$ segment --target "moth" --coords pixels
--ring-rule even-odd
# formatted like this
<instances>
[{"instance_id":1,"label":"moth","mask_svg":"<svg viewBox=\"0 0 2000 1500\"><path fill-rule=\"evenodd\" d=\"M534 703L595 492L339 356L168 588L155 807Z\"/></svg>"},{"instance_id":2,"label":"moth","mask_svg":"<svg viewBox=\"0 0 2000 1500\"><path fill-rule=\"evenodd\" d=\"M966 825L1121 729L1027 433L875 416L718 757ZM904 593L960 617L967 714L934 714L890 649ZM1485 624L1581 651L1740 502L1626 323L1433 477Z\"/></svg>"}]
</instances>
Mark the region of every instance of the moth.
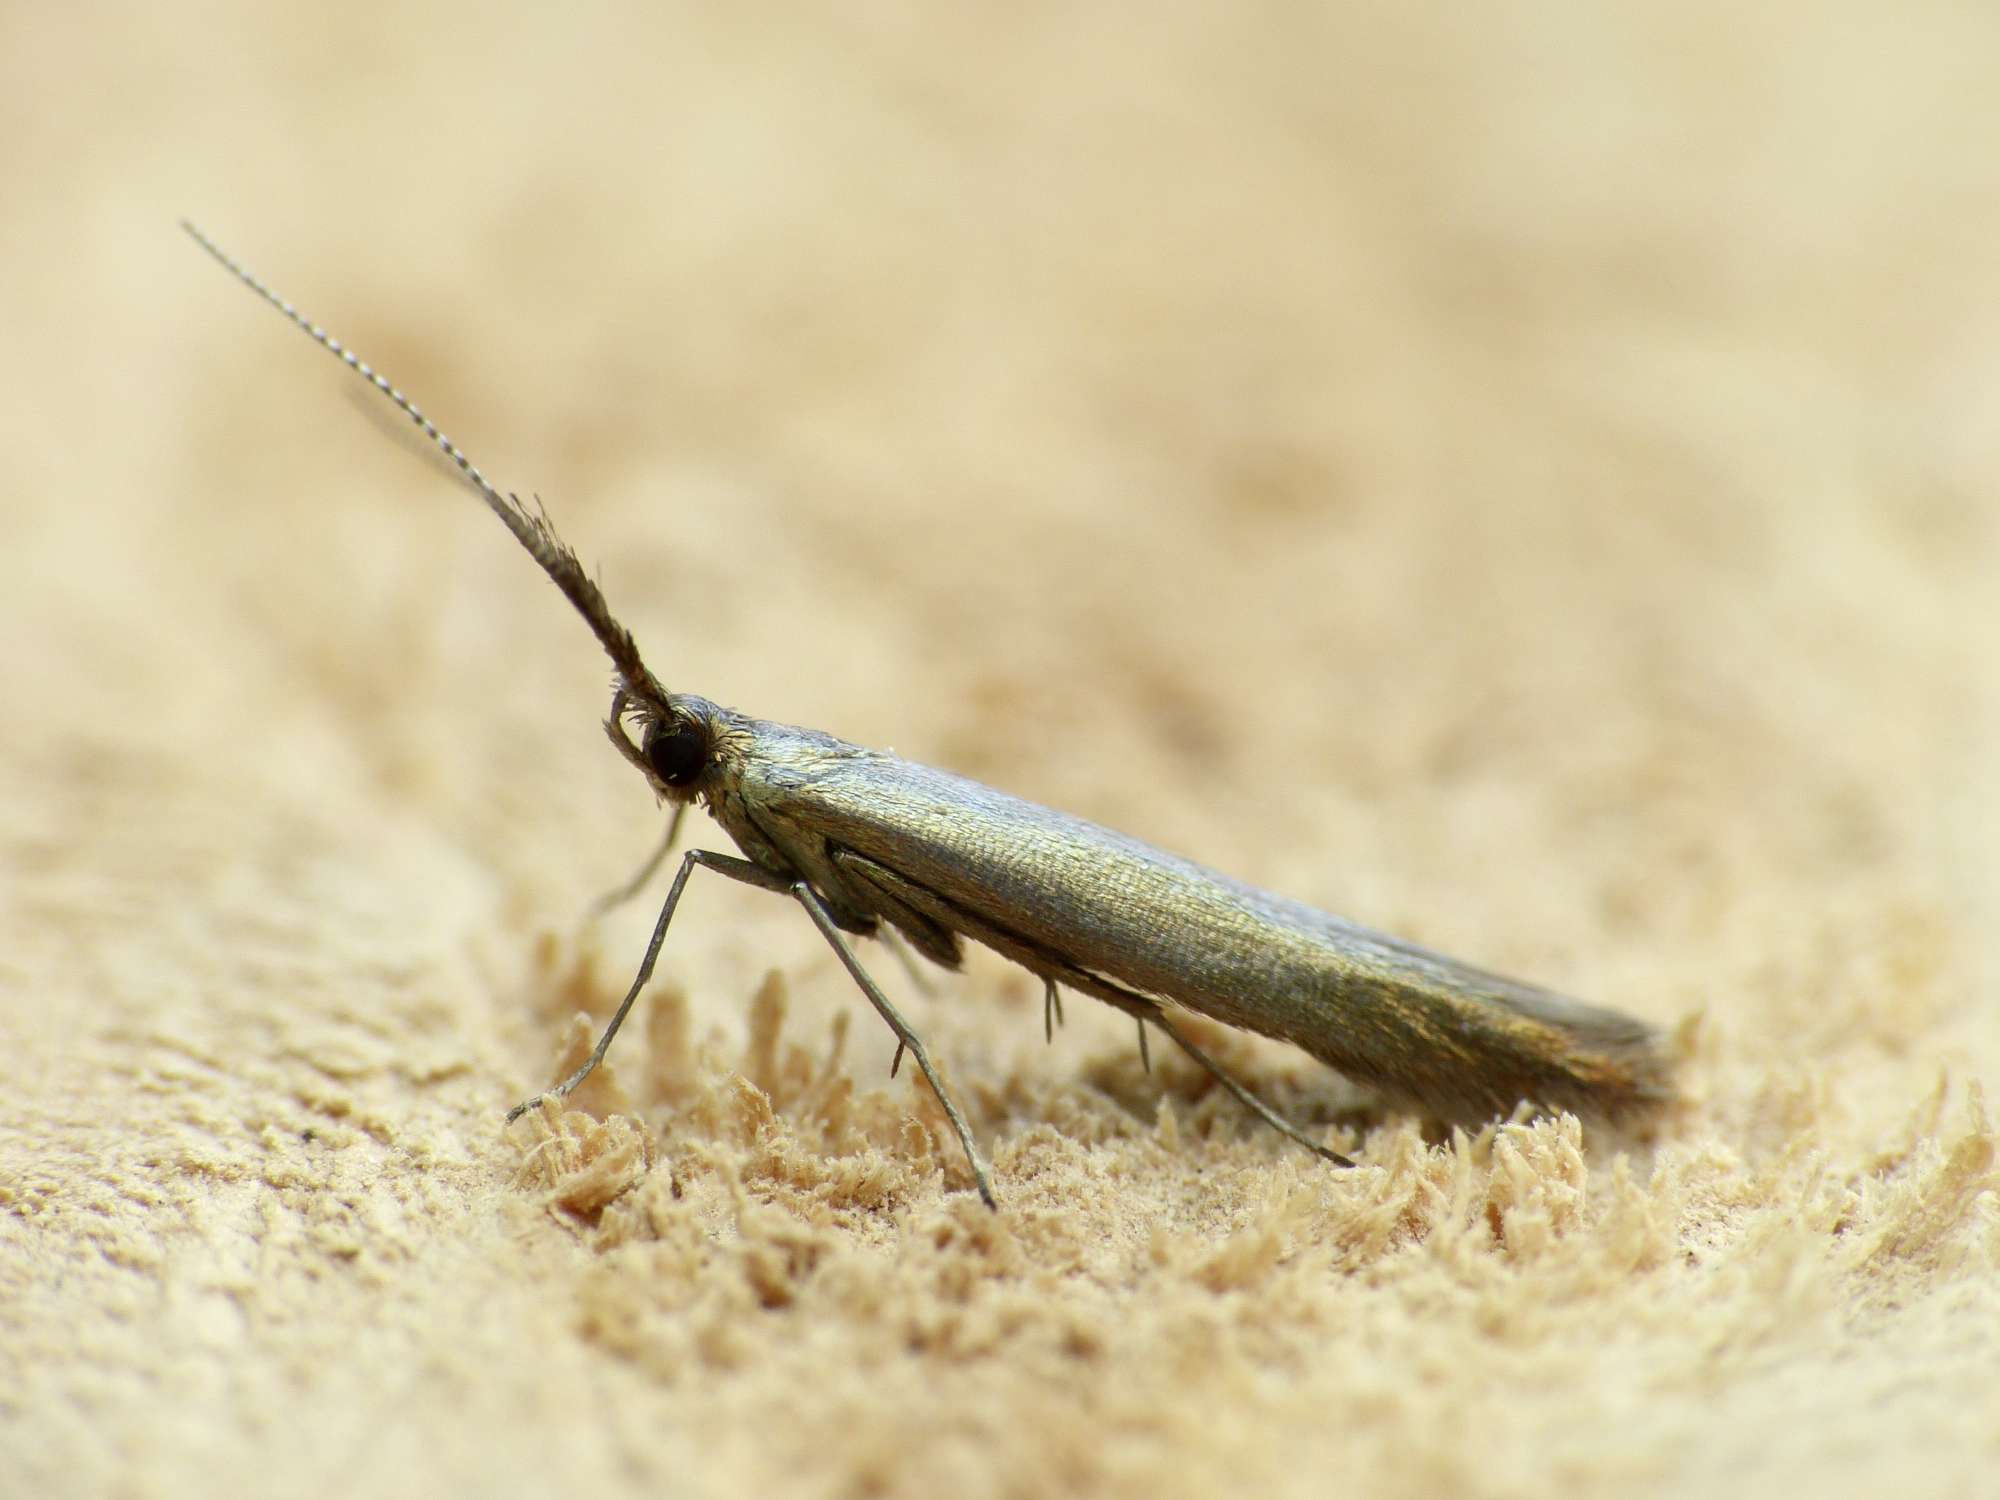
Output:
<instances>
[{"instance_id":1,"label":"moth","mask_svg":"<svg viewBox=\"0 0 2000 1500\"><path fill-rule=\"evenodd\" d=\"M907 1051L940 1101L986 1204L997 1205L989 1168L921 1038L861 963L849 938L898 935L922 958L953 970L968 940L997 952L1043 981L1046 1023L1064 989L1092 996L1136 1018L1142 1049L1149 1025L1173 1040L1257 1116L1329 1162L1354 1165L1271 1110L1197 1044L1176 1019L1183 1009L1294 1045L1349 1077L1446 1121L1476 1124L1528 1104L1604 1117L1628 1116L1672 1098L1671 1064L1660 1032L1642 1020L1487 971L1262 890L1136 839L955 775L805 728L762 720L662 684L546 512L499 491L402 391L186 222L185 231L229 272L374 387L434 444L568 599L611 659L616 681L604 729L616 750L675 811L668 843L689 805L704 808L740 853L692 849L683 854L635 978L587 1061L568 1077L509 1111L508 1120L573 1090L598 1066L650 977L690 874L699 867L798 902L897 1039L892 1074Z\"/></svg>"}]
</instances>

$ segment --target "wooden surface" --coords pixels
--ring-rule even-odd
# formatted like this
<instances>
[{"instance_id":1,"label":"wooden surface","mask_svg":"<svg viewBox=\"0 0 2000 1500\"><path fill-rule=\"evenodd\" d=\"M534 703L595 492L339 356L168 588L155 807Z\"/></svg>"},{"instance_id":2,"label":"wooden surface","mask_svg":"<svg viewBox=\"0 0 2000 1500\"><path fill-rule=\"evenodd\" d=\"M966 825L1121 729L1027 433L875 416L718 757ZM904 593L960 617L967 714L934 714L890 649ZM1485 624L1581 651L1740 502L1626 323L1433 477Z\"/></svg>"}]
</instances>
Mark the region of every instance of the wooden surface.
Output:
<instances>
[{"instance_id":1,"label":"wooden surface","mask_svg":"<svg viewBox=\"0 0 2000 1500\"><path fill-rule=\"evenodd\" d=\"M522 18L489 9L20 11L1 45L7 526L0 585L0 1488L11 1494L1134 1495L1975 1494L2000 1464L2000 1179L1982 1086L2000 1077L1999 321L1994 17L1978 8L1571 6L1464 13L1333 6L764 14L695 6ZM1026 976L983 960L924 1000L873 950L969 1102L1005 1207L981 1211L935 1113L798 911L722 882L693 888L646 1006L576 1113L502 1130L502 1110L567 1064L630 975L652 911L583 918L657 835L652 799L602 740L603 658L532 565L332 365L210 266L173 226L190 215L403 384L503 483L541 494L671 686L953 768L1470 959L1683 1027L1688 1108L1649 1141L1552 1121L1441 1141L1282 1047L1208 1035L1260 1087L1361 1157L1345 1174L1284 1148L1173 1056L1141 1073L1126 1022L1076 998L1052 1049Z\"/></svg>"}]
</instances>

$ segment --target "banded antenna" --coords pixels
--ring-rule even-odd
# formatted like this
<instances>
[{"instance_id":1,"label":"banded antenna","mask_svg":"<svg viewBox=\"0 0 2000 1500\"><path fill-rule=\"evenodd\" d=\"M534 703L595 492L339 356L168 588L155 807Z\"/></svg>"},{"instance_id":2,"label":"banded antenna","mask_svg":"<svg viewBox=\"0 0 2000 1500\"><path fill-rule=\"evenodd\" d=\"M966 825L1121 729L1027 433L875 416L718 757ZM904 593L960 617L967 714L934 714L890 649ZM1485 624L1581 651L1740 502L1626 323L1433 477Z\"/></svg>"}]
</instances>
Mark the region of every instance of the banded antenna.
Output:
<instances>
[{"instance_id":1,"label":"banded antenna","mask_svg":"<svg viewBox=\"0 0 2000 1500\"><path fill-rule=\"evenodd\" d=\"M632 698L665 706L667 694L647 668L629 631L613 616L598 584L588 575L574 550L557 535L538 497L535 511L528 510L515 495L499 492L468 456L390 381L222 249L189 220L181 220L181 227L219 264L370 385L397 408L450 460L464 480L484 501L575 607L604 647Z\"/></svg>"}]
</instances>

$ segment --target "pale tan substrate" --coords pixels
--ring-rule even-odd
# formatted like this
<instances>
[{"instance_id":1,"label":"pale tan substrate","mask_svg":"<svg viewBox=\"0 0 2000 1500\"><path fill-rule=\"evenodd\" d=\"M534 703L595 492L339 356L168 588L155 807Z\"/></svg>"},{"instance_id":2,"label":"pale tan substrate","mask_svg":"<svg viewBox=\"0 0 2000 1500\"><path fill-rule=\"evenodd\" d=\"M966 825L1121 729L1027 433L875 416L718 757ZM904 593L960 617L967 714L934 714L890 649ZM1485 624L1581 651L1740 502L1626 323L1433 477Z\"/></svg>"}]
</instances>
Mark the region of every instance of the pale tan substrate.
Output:
<instances>
[{"instance_id":1,"label":"pale tan substrate","mask_svg":"<svg viewBox=\"0 0 2000 1500\"><path fill-rule=\"evenodd\" d=\"M0 1490L8 1494L1648 1495L1989 1493L2000 1453L2000 1208L1988 1087L2000 1074L2000 668L1995 665L2000 362L1992 15L1977 7L1673 6L1654 18L1582 4L1520 11L1071 7L971 21L560 15L21 10L1 45L7 534L0 570ZM1208 1035L1262 1089L1360 1154L1346 1174L1282 1148L1173 1056L1140 1073L1128 1025L1078 999L1050 1049L1032 984L987 960L911 1003L991 1148L1005 1211L981 1211L937 1116L795 909L721 884L691 894L654 997L579 1110L501 1130L504 1106L566 1065L622 989L651 914L579 915L643 853L657 825L647 794L601 741L602 661L496 526L347 399L337 371L222 279L171 227L191 213L420 396L497 476L541 491L671 684L960 769L1415 938L1681 1027L1689 1105L1649 1141L1547 1122L1435 1143L1283 1048Z\"/></svg>"}]
</instances>

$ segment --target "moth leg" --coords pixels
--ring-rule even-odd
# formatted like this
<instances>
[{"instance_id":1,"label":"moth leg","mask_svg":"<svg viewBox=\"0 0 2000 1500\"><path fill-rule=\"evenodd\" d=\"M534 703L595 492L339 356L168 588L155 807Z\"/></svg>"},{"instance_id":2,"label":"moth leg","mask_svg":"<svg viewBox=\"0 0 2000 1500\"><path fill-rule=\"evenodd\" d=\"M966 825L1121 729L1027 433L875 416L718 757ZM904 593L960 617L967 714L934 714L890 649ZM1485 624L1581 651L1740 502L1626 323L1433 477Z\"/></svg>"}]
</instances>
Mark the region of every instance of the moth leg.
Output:
<instances>
[{"instance_id":1,"label":"moth leg","mask_svg":"<svg viewBox=\"0 0 2000 1500\"><path fill-rule=\"evenodd\" d=\"M928 974L920 968L907 941L891 923L883 922L876 935L894 955L914 989L927 1000L936 998L938 993Z\"/></svg>"},{"instance_id":2,"label":"moth leg","mask_svg":"<svg viewBox=\"0 0 2000 1500\"><path fill-rule=\"evenodd\" d=\"M1356 1165L1352 1160L1316 1142L1261 1100L1169 1021L1162 1010L1148 1018L1210 1073L1242 1105L1267 1124L1291 1140L1336 1165L1350 1167Z\"/></svg>"},{"instance_id":3,"label":"moth leg","mask_svg":"<svg viewBox=\"0 0 2000 1500\"><path fill-rule=\"evenodd\" d=\"M895 1035L898 1042L898 1063L905 1049L913 1057L944 1110L968 1159L980 1196L989 1208L998 1209L986 1166L980 1156L966 1121L935 1071L925 1045L858 960L818 895L803 880L790 883L789 892L800 902L840 959L844 966Z\"/></svg>"},{"instance_id":4,"label":"moth leg","mask_svg":"<svg viewBox=\"0 0 2000 1500\"><path fill-rule=\"evenodd\" d=\"M1045 1023L1045 1043L1052 1045L1053 1039L1053 1031L1056 1025L1063 1024L1062 1003L1057 983L1053 976L1044 974L1045 992L1044 1017Z\"/></svg>"},{"instance_id":5,"label":"moth leg","mask_svg":"<svg viewBox=\"0 0 2000 1500\"><path fill-rule=\"evenodd\" d=\"M593 921L636 896L655 875L678 840L688 805L680 802L674 808L662 840L634 875L614 889L598 897L589 908L588 917Z\"/></svg>"},{"instance_id":6,"label":"moth leg","mask_svg":"<svg viewBox=\"0 0 2000 1500\"><path fill-rule=\"evenodd\" d=\"M710 851L697 849L686 852L665 900L636 977L586 1062L567 1078L545 1092L522 1101L508 1112L505 1122L510 1124L548 1099L564 1099L592 1073L601 1062L644 986L649 981L670 923L690 875L698 864L744 883L780 893L788 892L791 883L749 862Z\"/></svg>"}]
</instances>

